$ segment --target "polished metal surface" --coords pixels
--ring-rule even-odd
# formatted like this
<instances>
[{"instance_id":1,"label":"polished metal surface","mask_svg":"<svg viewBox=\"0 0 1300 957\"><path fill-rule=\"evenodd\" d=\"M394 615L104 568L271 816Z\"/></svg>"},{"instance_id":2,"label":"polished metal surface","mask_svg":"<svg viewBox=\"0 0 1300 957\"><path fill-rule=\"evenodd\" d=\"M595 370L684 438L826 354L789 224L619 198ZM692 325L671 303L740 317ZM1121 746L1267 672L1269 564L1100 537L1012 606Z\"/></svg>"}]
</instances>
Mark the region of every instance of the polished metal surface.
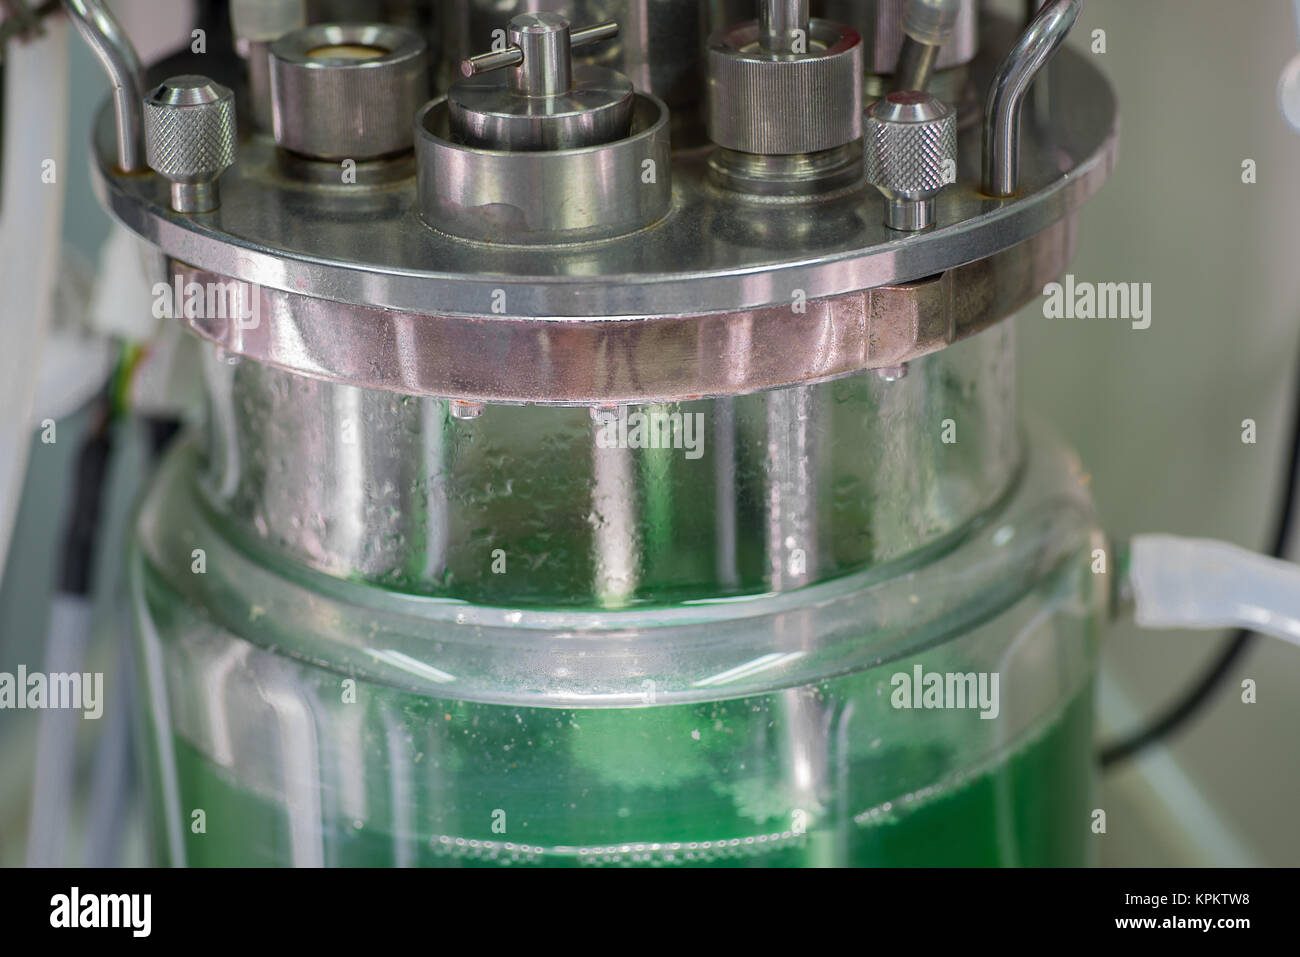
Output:
<instances>
[{"instance_id":1,"label":"polished metal surface","mask_svg":"<svg viewBox=\"0 0 1300 957\"><path fill-rule=\"evenodd\" d=\"M412 121L416 111L427 100L429 87L425 40L407 29L382 24L318 24L284 35L270 46L272 116L275 139L282 148L314 159L367 161L412 149Z\"/></svg>"},{"instance_id":2,"label":"polished metal surface","mask_svg":"<svg viewBox=\"0 0 1300 957\"><path fill-rule=\"evenodd\" d=\"M271 132L273 125L271 99L269 49L271 44L285 34L307 25L305 0L232 0L230 8L231 24L237 50L247 63L248 77L248 99L255 127L262 132Z\"/></svg>"},{"instance_id":3,"label":"polished metal surface","mask_svg":"<svg viewBox=\"0 0 1300 957\"><path fill-rule=\"evenodd\" d=\"M595 145L626 137L630 132L635 94L631 82L611 69L595 66L580 66L572 68L573 87L549 96L520 96L496 78L473 78L456 81L447 95L453 138L457 143L489 149L518 150L564 149Z\"/></svg>"},{"instance_id":4,"label":"polished metal surface","mask_svg":"<svg viewBox=\"0 0 1300 957\"><path fill-rule=\"evenodd\" d=\"M760 23L752 20L716 32L710 40L708 54L708 101L707 124L710 139L720 147L753 154L791 154L819 152L841 146L861 136L862 53L860 36L852 28L821 19L807 20L805 54L791 54L765 48Z\"/></svg>"},{"instance_id":5,"label":"polished metal surface","mask_svg":"<svg viewBox=\"0 0 1300 957\"><path fill-rule=\"evenodd\" d=\"M935 229L904 237L883 225L883 199L867 185L806 208L756 202L710 185L707 159L696 153L681 153L671 162L672 207L656 225L631 235L555 250L465 242L425 225L415 214L415 181L379 189L302 189L275 175L277 150L265 137L242 142L239 160L222 178L222 209L206 217L182 217L171 211L164 181L116 174L116 142L111 106L102 110L95 134L95 187L113 215L177 260L273 289L404 312L471 316L507 323L543 318L652 318L752 310L790 303L800 292L812 301L924 277L1007 249L1071 215L1108 177L1116 154L1117 114L1113 91L1088 57L1065 48L1053 62L1053 86L1071 106L1040 123L1024 125L1020 191L1014 201L989 198L979 191L979 129L964 129L960 135L958 181L937 197ZM985 84L1015 35L990 20L984 51L973 65L974 83ZM502 293L509 314L492 312Z\"/></svg>"},{"instance_id":6,"label":"polished metal surface","mask_svg":"<svg viewBox=\"0 0 1300 957\"><path fill-rule=\"evenodd\" d=\"M447 98L435 99L416 116L416 145L419 212L427 226L452 235L500 247L510 244L529 245L578 243L622 235L649 227L667 215L673 199L667 107L645 94L636 94L630 135L610 142L576 148L521 151L477 148L453 142ZM505 291L492 291L488 307L504 302L497 315L515 314Z\"/></svg>"},{"instance_id":7,"label":"polished metal surface","mask_svg":"<svg viewBox=\"0 0 1300 957\"><path fill-rule=\"evenodd\" d=\"M731 395L835 378L866 369L896 366L946 347L1004 319L1033 297L1066 266L1074 247L1074 222L1068 218L1016 247L928 279L804 304L802 311L790 306L654 318L597 320L480 318L422 315L355 306L261 288L255 322L209 314L180 317L189 329L229 351L308 376L400 393L494 403L592 405L669 400L682 397ZM224 277L172 264L183 283L211 289Z\"/></svg>"},{"instance_id":8,"label":"polished metal surface","mask_svg":"<svg viewBox=\"0 0 1300 957\"><path fill-rule=\"evenodd\" d=\"M627 78L608 68L597 66L572 67L569 22L556 14L519 15L510 21L508 35L512 43L503 50L463 60L462 77L453 84L447 94L452 139L460 144L494 150L547 150L592 146L629 136L634 106L633 86ZM585 46L617 35L617 25L612 22L574 32L573 37ZM506 79L493 73L510 66Z\"/></svg>"},{"instance_id":9,"label":"polished metal surface","mask_svg":"<svg viewBox=\"0 0 1300 957\"><path fill-rule=\"evenodd\" d=\"M808 0L758 0L759 46L772 53L791 55L807 52L809 9Z\"/></svg>"},{"instance_id":10,"label":"polished metal surface","mask_svg":"<svg viewBox=\"0 0 1300 957\"><path fill-rule=\"evenodd\" d=\"M957 164L957 111L932 94L914 91L893 92L873 104L867 113L865 140L867 180L886 197L886 223L891 229L913 231L929 228L934 224L934 199L942 188L955 179Z\"/></svg>"},{"instance_id":11,"label":"polished metal surface","mask_svg":"<svg viewBox=\"0 0 1300 957\"><path fill-rule=\"evenodd\" d=\"M230 11L232 29L237 41L252 42L273 42L288 32L307 26L307 0L231 0Z\"/></svg>"},{"instance_id":12,"label":"polished metal surface","mask_svg":"<svg viewBox=\"0 0 1300 957\"><path fill-rule=\"evenodd\" d=\"M933 75L940 46L918 42L909 36L905 38L891 87L895 91L927 91Z\"/></svg>"},{"instance_id":13,"label":"polished metal surface","mask_svg":"<svg viewBox=\"0 0 1300 957\"><path fill-rule=\"evenodd\" d=\"M627 76L638 90L655 95L668 104L672 115L674 146L680 148L705 142L698 105L704 93L702 62L705 41L710 30L753 15L752 3L732 4L734 11L722 3L701 4L699 0L569 0L437 0L437 13L447 71L458 75L456 68L463 59L480 53L496 30L516 14L544 12L560 13L576 25L616 19L620 33L617 41L578 51L577 62L605 66ZM444 83L449 84L455 76L447 76Z\"/></svg>"},{"instance_id":14,"label":"polished metal surface","mask_svg":"<svg viewBox=\"0 0 1300 957\"><path fill-rule=\"evenodd\" d=\"M755 197L769 197L796 200L805 197L820 196L854 187L863 177L863 153L861 140L856 140L839 147L815 153L763 155L718 148L710 154L708 160L711 177L719 186Z\"/></svg>"},{"instance_id":15,"label":"polished metal surface","mask_svg":"<svg viewBox=\"0 0 1300 957\"><path fill-rule=\"evenodd\" d=\"M273 117L271 93L270 64L270 41L248 40L241 45L247 65L248 85L248 98L254 128L260 132L273 133Z\"/></svg>"},{"instance_id":16,"label":"polished metal surface","mask_svg":"<svg viewBox=\"0 0 1300 957\"><path fill-rule=\"evenodd\" d=\"M142 98L145 88L144 71L134 47L102 0L64 0L64 5L79 33L101 62L114 88L113 98L116 121L116 142L117 168L125 173L139 172L145 168Z\"/></svg>"},{"instance_id":17,"label":"polished metal surface","mask_svg":"<svg viewBox=\"0 0 1300 957\"><path fill-rule=\"evenodd\" d=\"M820 0L814 0L813 11L815 15L850 25L859 31L864 41L865 68L868 74L892 74L896 72L905 35L904 28L908 0ZM949 39L940 49L934 63L935 70L945 70L967 63L974 58L980 48L978 1L974 0L958 0L958 14Z\"/></svg>"},{"instance_id":18,"label":"polished metal surface","mask_svg":"<svg viewBox=\"0 0 1300 957\"><path fill-rule=\"evenodd\" d=\"M1050 0L1039 11L1006 57L991 83L985 108L982 147L982 190L987 196L1010 197L1017 195L1020 187L1021 131L1021 106L1034 79L1065 41L1082 8L1082 0Z\"/></svg>"},{"instance_id":19,"label":"polished metal surface","mask_svg":"<svg viewBox=\"0 0 1300 957\"><path fill-rule=\"evenodd\" d=\"M893 88L897 91L926 91L936 66L941 49L951 42L958 17L961 11L961 0L908 0L903 19L904 38L895 72Z\"/></svg>"},{"instance_id":20,"label":"polished metal surface","mask_svg":"<svg viewBox=\"0 0 1300 957\"><path fill-rule=\"evenodd\" d=\"M512 89L519 94L529 96L551 96L568 90L571 86L570 67L572 50L615 38L619 30L617 22L609 21L572 31L569 21L558 14L544 11L524 14L512 18L507 29L510 45L501 50L465 58L461 64L461 75L468 77L505 68L511 68L510 79Z\"/></svg>"},{"instance_id":21,"label":"polished metal surface","mask_svg":"<svg viewBox=\"0 0 1300 957\"><path fill-rule=\"evenodd\" d=\"M237 135L234 95L231 90L203 76L186 75L171 78L152 90L143 101L148 165L170 182L171 208L180 213L210 212L219 206L218 182L221 174L235 162Z\"/></svg>"}]
</instances>

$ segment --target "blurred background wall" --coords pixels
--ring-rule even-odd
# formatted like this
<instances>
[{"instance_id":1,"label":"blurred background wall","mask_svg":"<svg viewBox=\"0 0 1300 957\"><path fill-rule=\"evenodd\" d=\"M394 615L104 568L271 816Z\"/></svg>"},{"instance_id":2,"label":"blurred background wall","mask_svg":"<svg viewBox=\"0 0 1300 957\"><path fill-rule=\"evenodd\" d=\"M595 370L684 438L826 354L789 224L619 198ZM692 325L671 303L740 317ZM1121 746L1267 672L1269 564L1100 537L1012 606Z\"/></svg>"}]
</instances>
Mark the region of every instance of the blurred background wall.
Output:
<instances>
[{"instance_id":1,"label":"blurred background wall","mask_svg":"<svg viewBox=\"0 0 1300 957\"><path fill-rule=\"evenodd\" d=\"M1092 55L1118 91L1122 117L1119 168L1083 212L1079 252L1070 269L1079 280L1152 283L1152 326L1140 332L1121 322L1044 319L1037 303L1018 316L1022 405L1056 423L1087 465L1104 525L1117 540L1148 530L1216 538L1266 550L1280 497L1300 343L1300 139L1279 114L1275 92L1280 70L1300 50L1292 5L1284 0L1089 0L1070 42L1089 51L1093 30L1105 30L1106 53ZM1131 763L1107 776L1100 805L1108 810L1108 834L1101 839L1103 863L1300 863L1300 824L1294 815L1300 787L1300 653L1272 639L1260 639L1211 706L1171 742L1170 753ZM1164 705L1196 676L1224 638L1210 633L1144 632L1124 623L1112 629L1105 651L1105 729L1112 735ZM1258 704L1242 704L1239 681L1249 676L1258 683ZM1257 444L1243 444L1241 422L1258 422ZM1242 184L1244 159L1257 162L1257 183ZM998 3L1000 9L1022 11L1023 3Z\"/></svg>"}]
</instances>

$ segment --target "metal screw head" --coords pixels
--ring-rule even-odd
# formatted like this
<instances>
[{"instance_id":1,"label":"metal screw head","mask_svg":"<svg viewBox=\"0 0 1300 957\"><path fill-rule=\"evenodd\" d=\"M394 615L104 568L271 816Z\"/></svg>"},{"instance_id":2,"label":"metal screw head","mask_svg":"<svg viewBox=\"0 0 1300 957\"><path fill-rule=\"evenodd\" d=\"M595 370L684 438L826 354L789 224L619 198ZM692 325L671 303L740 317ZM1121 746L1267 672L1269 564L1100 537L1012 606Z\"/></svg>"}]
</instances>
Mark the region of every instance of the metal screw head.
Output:
<instances>
[{"instance_id":1,"label":"metal screw head","mask_svg":"<svg viewBox=\"0 0 1300 957\"><path fill-rule=\"evenodd\" d=\"M183 75L170 78L148 93L144 101L144 119L147 161L149 166L171 182L171 205L178 212L207 212L219 206L218 179L234 162L237 136L234 95L230 89L203 76Z\"/></svg>"},{"instance_id":2,"label":"metal screw head","mask_svg":"<svg viewBox=\"0 0 1300 957\"><path fill-rule=\"evenodd\" d=\"M932 226L934 218L934 196L955 176L957 149L956 111L932 94L914 91L893 92L873 104L866 113L864 135L868 181L885 196L887 209L886 225L896 229L917 230Z\"/></svg>"},{"instance_id":3,"label":"metal screw head","mask_svg":"<svg viewBox=\"0 0 1300 957\"><path fill-rule=\"evenodd\" d=\"M892 366L879 367L874 370L875 374L881 379L890 383L898 381L906 377L910 366L905 362L900 364Z\"/></svg>"},{"instance_id":4,"label":"metal screw head","mask_svg":"<svg viewBox=\"0 0 1300 957\"><path fill-rule=\"evenodd\" d=\"M461 420L473 420L482 415L485 410L485 403L454 399L449 401L449 412L453 418Z\"/></svg>"}]
</instances>

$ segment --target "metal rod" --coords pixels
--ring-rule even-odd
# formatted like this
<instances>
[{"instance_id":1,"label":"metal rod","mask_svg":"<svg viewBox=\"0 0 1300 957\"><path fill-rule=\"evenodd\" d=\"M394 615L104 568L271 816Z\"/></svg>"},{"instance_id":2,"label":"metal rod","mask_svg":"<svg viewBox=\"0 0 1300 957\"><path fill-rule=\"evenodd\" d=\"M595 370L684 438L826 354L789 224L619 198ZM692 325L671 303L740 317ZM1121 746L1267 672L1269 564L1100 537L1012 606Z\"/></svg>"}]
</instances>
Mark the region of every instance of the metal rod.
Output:
<instances>
[{"instance_id":1,"label":"metal rod","mask_svg":"<svg viewBox=\"0 0 1300 957\"><path fill-rule=\"evenodd\" d=\"M524 57L523 51L517 47L512 46L502 50L477 55L461 60L461 74L467 77L504 68L513 67L522 64Z\"/></svg>"},{"instance_id":2,"label":"metal rod","mask_svg":"<svg viewBox=\"0 0 1300 957\"><path fill-rule=\"evenodd\" d=\"M923 43L909 36L905 36L895 72L893 88L895 92L910 91L926 91L933 74L940 47L936 45Z\"/></svg>"},{"instance_id":3,"label":"metal rod","mask_svg":"<svg viewBox=\"0 0 1300 957\"><path fill-rule=\"evenodd\" d=\"M511 45L502 50L471 56L461 61L460 69L463 76L468 77L500 69L523 65L525 58L524 52L518 45ZM616 21L607 21L572 32L569 36L569 48L576 48L616 37L620 29Z\"/></svg>"},{"instance_id":4,"label":"metal rod","mask_svg":"<svg viewBox=\"0 0 1300 957\"><path fill-rule=\"evenodd\" d=\"M1020 117L1023 100L1035 77L1064 41L1082 9L1082 0L1052 0L1039 11L1002 63L992 83L986 104L983 129L982 188L986 196L1007 197L1017 194L1019 181Z\"/></svg>"},{"instance_id":5,"label":"metal rod","mask_svg":"<svg viewBox=\"0 0 1300 957\"><path fill-rule=\"evenodd\" d=\"M116 20L100 0L64 0L64 5L82 37L99 59L113 84L118 148L118 165L124 173L144 170L143 128L143 99L145 84L143 68L134 47Z\"/></svg>"},{"instance_id":6,"label":"metal rod","mask_svg":"<svg viewBox=\"0 0 1300 957\"><path fill-rule=\"evenodd\" d=\"M762 0L759 4L760 44L767 51L784 54L807 53L807 48L796 49L796 39L801 35L806 45L809 16L809 0Z\"/></svg>"},{"instance_id":7,"label":"metal rod","mask_svg":"<svg viewBox=\"0 0 1300 957\"><path fill-rule=\"evenodd\" d=\"M570 91L572 85L571 68L571 52L572 40L567 23L559 18L535 19L541 22L528 23L527 28L522 28L526 17L521 17L511 21L509 32L513 45L522 51L521 63L510 75L510 87L514 92L524 96L553 96Z\"/></svg>"},{"instance_id":8,"label":"metal rod","mask_svg":"<svg viewBox=\"0 0 1300 957\"><path fill-rule=\"evenodd\" d=\"M949 42L961 9L960 0L908 0L903 15L904 40L894 73L893 91L926 91L932 77L941 47Z\"/></svg>"},{"instance_id":9,"label":"metal rod","mask_svg":"<svg viewBox=\"0 0 1300 957\"><path fill-rule=\"evenodd\" d=\"M571 46L575 48L610 39L618 35L619 27L616 21L610 20L571 32L570 38Z\"/></svg>"}]
</instances>

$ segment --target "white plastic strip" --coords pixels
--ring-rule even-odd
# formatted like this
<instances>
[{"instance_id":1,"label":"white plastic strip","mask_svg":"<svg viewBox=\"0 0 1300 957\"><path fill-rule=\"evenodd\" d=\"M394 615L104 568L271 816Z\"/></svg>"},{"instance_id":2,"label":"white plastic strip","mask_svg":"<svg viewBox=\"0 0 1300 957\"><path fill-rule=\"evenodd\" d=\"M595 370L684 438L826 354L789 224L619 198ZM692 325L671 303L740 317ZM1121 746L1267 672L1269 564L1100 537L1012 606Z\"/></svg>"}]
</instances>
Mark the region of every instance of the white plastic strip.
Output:
<instances>
[{"instance_id":1,"label":"white plastic strip","mask_svg":"<svg viewBox=\"0 0 1300 957\"><path fill-rule=\"evenodd\" d=\"M1264 556L1225 542L1164 535L1139 535L1132 540L1130 578L1135 599L1137 624L1149 628L1246 628L1300 644L1300 566Z\"/></svg>"}]
</instances>

